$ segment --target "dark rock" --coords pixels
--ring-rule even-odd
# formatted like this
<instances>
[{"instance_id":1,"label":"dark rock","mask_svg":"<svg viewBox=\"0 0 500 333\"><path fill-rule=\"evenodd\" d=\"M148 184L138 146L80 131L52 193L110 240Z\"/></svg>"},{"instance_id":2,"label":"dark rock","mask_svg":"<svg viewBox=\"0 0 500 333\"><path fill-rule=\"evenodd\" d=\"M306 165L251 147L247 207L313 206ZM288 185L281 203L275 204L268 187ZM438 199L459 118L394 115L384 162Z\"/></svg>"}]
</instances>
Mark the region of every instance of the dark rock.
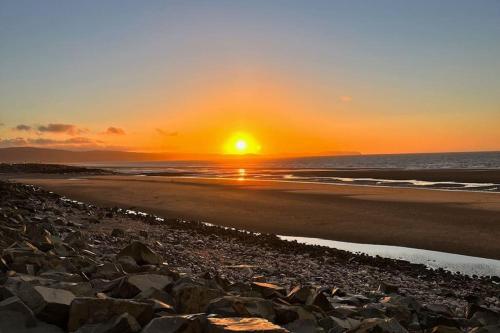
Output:
<instances>
[{"instance_id":1,"label":"dark rock","mask_svg":"<svg viewBox=\"0 0 500 333\"><path fill-rule=\"evenodd\" d=\"M135 318L140 325L142 326L146 324L152 319L153 313L153 305L149 303L140 302L132 300L125 300L106 298L107 299L95 298L75 298L71 304L69 315L68 326L68 331L75 331L80 327L87 324L95 324L104 323L116 316L126 313Z\"/></svg>"},{"instance_id":2,"label":"dark rock","mask_svg":"<svg viewBox=\"0 0 500 333\"><path fill-rule=\"evenodd\" d=\"M151 288L158 290L162 290L166 287L174 280L169 276L154 274L137 274L135 275L130 275L123 279L115 289L111 291L112 297L127 298L133 298L140 293L145 291Z\"/></svg>"},{"instance_id":3,"label":"dark rock","mask_svg":"<svg viewBox=\"0 0 500 333\"><path fill-rule=\"evenodd\" d=\"M224 295L224 292L218 289L211 289L199 284L186 282L182 282L175 285L172 290L172 294L174 298L178 312L183 314L192 313L198 313L203 312L210 301Z\"/></svg>"},{"instance_id":4,"label":"dark rock","mask_svg":"<svg viewBox=\"0 0 500 333\"><path fill-rule=\"evenodd\" d=\"M216 314L229 317L259 317L267 319L274 322L276 317L272 302L268 300L260 298L252 297L226 296L214 300L209 303L206 310L207 314Z\"/></svg>"},{"instance_id":5,"label":"dark rock","mask_svg":"<svg viewBox=\"0 0 500 333\"><path fill-rule=\"evenodd\" d=\"M432 329L431 333L463 333L461 330L456 327L452 327L439 325L440 326L436 326Z\"/></svg>"},{"instance_id":6,"label":"dark rock","mask_svg":"<svg viewBox=\"0 0 500 333\"><path fill-rule=\"evenodd\" d=\"M120 251L117 256L118 257L128 256L133 258L137 264L142 265L157 265L162 263L162 258L157 254L151 250L148 246L143 243L135 241Z\"/></svg>"},{"instance_id":7,"label":"dark rock","mask_svg":"<svg viewBox=\"0 0 500 333\"><path fill-rule=\"evenodd\" d=\"M388 319L370 318L372 319L366 319L362 321L358 327L347 332L358 333L407 333L408 331L402 326L398 322L398 321L392 318Z\"/></svg>"},{"instance_id":8,"label":"dark rock","mask_svg":"<svg viewBox=\"0 0 500 333\"><path fill-rule=\"evenodd\" d=\"M112 318L106 322L94 325L85 325L79 328L75 333L133 333L141 331L141 327L135 318L127 313L123 313L122 315L118 315Z\"/></svg>"},{"instance_id":9,"label":"dark rock","mask_svg":"<svg viewBox=\"0 0 500 333\"><path fill-rule=\"evenodd\" d=\"M202 333L202 326L201 321L199 315L184 315L182 316L171 316L158 318L154 319L147 325L143 328L142 333Z\"/></svg>"},{"instance_id":10,"label":"dark rock","mask_svg":"<svg viewBox=\"0 0 500 333\"><path fill-rule=\"evenodd\" d=\"M399 286L398 285L383 281L379 284L378 291L387 294L397 294L399 290Z\"/></svg>"},{"instance_id":11,"label":"dark rock","mask_svg":"<svg viewBox=\"0 0 500 333\"><path fill-rule=\"evenodd\" d=\"M115 237L124 238L125 236L125 231L123 229L119 228L114 228L111 233L111 236Z\"/></svg>"},{"instance_id":12,"label":"dark rock","mask_svg":"<svg viewBox=\"0 0 500 333\"><path fill-rule=\"evenodd\" d=\"M11 297L6 299L0 302L0 312L15 312L21 314L23 318L23 322L25 323L25 327L30 327L35 326L36 322L35 316L32 310L27 306L16 296Z\"/></svg>"},{"instance_id":13,"label":"dark rock","mask_svg":"<svg viewBox=\"0 0 500 333\"><path fill-rule=\"evenodd\" d=\"M258 291L259 292L266 298L283 297L286 293L286 289L275 284L262 282L253 282L251 285L253 289Z\"/></svg>"}]
</instances>

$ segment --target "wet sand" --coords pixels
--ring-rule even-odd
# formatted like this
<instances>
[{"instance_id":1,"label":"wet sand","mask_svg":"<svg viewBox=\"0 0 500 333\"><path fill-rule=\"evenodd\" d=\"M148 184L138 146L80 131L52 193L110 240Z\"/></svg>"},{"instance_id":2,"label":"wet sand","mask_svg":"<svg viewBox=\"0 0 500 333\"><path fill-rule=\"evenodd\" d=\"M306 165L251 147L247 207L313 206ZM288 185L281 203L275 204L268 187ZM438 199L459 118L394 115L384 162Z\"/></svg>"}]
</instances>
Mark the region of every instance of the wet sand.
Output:
<instances>
[{"instance_id":1,"label":"wet sand","mask_svg":"<svg viewBox=\"0 0 500 333\"><path fill-rule=\"evenodd\" d=\"M108 206L135 207L140 210L168 217L203 220L207 222L262 232L364 243L404 246L491 258L500 260L500 194L456 191L444 191L419 189L295 183L270 181L204 179L192 178L123 176L96 176L83 179L32 178L18 179L26 183L35 184L77 200Z\"/></svg>"}]
</instances>

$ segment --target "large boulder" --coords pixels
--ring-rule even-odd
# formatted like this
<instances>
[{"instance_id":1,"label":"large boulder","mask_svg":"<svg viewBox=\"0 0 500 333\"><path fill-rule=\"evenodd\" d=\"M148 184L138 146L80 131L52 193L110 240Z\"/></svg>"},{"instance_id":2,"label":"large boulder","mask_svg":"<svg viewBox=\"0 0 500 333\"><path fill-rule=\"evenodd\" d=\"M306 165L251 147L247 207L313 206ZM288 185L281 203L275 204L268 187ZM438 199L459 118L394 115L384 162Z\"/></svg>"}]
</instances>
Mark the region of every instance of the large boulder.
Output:
<instances>
[{"instance_id":1,"label":"large boulder","mask_svg":"<svg viewBox=\"0 0 500 333\"><path fill-rule=\"evenodd\" d=\"M105 298L91 298L83 297L81 298L75 298L71 304L69 315L68 328L69 331L74 331L86 324L97 324L106 322L118 315L122 315L123 313L127 313L136 319L138 323L142 326L146 324L152 319L153 313L153 304L130 300L128 300Z\"/></svg>"},{"instance_id":2,"label":"large boulder","mask_svg":"<svg viewBox=\"0 0 500 333\"><path fill-rule=\"evenodd\" d=\"M264 319L260 318L242 318L235 317L231 318L209 318L208 321L206 331L208 333L238 332L257 333L261 332L272 333L285 333L289 331Z\"/></svg>"},{"instance_id":3,"label":"large boulder","mask_svg":"<svg viewBox=\"0 0 500 333\"><path fill-rule=\"evenodd\" d=\"M119 252L117 256L118 258L120 257L127 256L131 257L135 260L137 264L142 265L157 265L162 263L163 259L146 245L138 241L134 241Z\"/></svg>"},{"instance_id":4,"label":"large boulder","mask_svg":"<svg viewBox=\"0 0 500 333\"><path fill-rule=\"evenodd\" d=\"M276 314L273 308L273 303L269 300L253 297L226 296L214 300L209 303L207 307L206 312L210 314L216 314L228 317L259 317L267 319L275 322Z\"/></svg>"}]
</instances>

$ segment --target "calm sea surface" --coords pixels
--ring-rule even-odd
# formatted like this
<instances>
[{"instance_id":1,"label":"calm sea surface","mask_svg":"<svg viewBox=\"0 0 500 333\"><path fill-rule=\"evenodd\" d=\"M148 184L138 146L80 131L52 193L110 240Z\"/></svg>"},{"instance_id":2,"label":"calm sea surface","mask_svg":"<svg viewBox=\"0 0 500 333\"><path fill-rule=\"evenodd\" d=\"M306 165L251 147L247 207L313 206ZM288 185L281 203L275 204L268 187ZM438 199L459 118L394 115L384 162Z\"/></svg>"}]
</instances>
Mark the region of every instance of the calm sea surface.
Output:
<instances>
[{"instance_id":1,"label":"calm sea surface","mask_svg":"<svg viewBox=\"0 0 500 333\"><path fill-rule=\"evenodd\" d=\"M432 188L437 189L500 192L500 152L475 152L473 153L448 153L416 154L310 157L252 161L234 160L223 162L199 161L173 161L94 164L98 166L129 174L136 174L164 176L253 179L344 184L349 184L371 186L386 186ZM486 175L469 180L464 180L462 171L471 171L485 170ZM437 170L441 175L429 177L430 170ZM364 171L362 176L357 172L345 175L345 171ZM397 177L395 171L405 171Z\"/></svg>"}]
</instances>

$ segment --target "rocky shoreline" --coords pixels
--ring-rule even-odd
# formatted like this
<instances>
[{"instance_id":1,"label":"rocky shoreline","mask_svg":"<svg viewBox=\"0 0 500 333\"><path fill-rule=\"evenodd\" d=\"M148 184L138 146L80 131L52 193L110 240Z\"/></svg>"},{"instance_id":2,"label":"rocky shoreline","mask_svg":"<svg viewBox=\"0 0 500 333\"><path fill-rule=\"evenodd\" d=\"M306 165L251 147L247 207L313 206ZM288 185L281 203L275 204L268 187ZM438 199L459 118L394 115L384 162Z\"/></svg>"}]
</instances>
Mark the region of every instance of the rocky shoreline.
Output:
<instances>
[{"instance_id":1,"label":"rocky shoreline","mask_svg":"<svg viewBox=\"0 0 500 333\"><path fill-rule=\"evenodd\" d=\"M201 222L181 220L135 212L133 206L129 209L98 207L77 202L35 187L8 182L0 182L0 332L258 332L437 332L498 332L500 328L500 291L498 277L470 277L395 260L371 257L338 250L283 241L272 235L261 235L208 225Z\"/></svg>"}]
</instances>

